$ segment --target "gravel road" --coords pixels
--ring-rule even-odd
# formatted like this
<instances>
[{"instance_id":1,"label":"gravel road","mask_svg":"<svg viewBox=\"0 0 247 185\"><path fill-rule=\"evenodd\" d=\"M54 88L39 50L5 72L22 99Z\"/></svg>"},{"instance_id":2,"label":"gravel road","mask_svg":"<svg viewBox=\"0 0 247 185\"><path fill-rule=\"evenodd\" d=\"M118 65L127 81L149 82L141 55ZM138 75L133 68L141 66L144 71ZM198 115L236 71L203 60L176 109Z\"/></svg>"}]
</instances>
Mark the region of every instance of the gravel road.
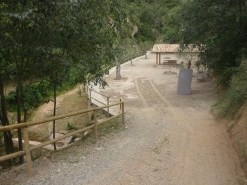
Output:
<instances>
[{"instance_id":1,"label":"gravel road","mask_svg":"<svg viewBox=\"0 0 247 185\"><path fill-rule=\"evenodd\" d=\"M56 152L56 156L51 154L34 161L33 165L35 177L28 178L25 164L22 165L0 175L0 184L31 184L35 185L41 184L59 185L63 184L108 185L127 185L131 184L154 185L244 185L244 174L240 166L240 162L224 125L218 123L213 117L209 110L216 100L212 79L207 79L203 82L197 82L196 77L197 73L194 67L191 95L180 95L176 93L179 69L173 68L155 67L155 55L149 54L148 59L142 58L134 61L133 65L128 64L121 68L122 80L115 80L115 74L111 74L106 79L109 85L105 89L101 89L102 93L110 96L111 102L118 102L120 97L125 101L126 121L126 127L117 132L111 132L107 135L100 135L97 144L91 136L65 150ZM171 70L173 74L163 73Z\"/></svg>"}]
</instances>

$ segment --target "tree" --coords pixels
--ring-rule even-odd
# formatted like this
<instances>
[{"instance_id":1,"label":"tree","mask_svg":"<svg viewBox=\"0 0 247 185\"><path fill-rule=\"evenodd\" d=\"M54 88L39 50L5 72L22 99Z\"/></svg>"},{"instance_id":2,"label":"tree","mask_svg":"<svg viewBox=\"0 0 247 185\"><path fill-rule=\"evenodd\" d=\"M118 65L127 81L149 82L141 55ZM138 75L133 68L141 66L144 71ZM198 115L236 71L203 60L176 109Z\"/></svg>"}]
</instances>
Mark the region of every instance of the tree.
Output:
<instances>
[{"instance_id":1,"label":"tree","mask_svg":"<svg viewBox=\"0 0 247 185\"><path fill-rule=\"evenodd\" d=\"M201 58L206 63L208 68L212 70L219 84L228 87L230 83L233 74L235 74L237 68L241 63L242 57L246 54L247 40L247 26L246 1L244 0L227 1L221 0L195 0L191 1L186 1L183 5L180 12L182 33L183 41L186 45L191 43L206 46L204 52L201 52Z\"/></svg>"},{"instance_id":2,"label":"tree","mask_svg":"<svg viewBox=\"0 0 247 185\"><path fill-rule=\"evenodd\" d=\"M113 46L122 21L126 18L124 1L112 0L103 0L101 1L93 0L89 2L85 0L72 1L60 0L49 1L29 0L12 0L14 1L3 0L0 4L0 57L1 61L0 72L1 76L0 81L2 92L4 92L4 80L12 80L16 87L17 111L17 119L18 123L22 122L21 115L24 110L24 118L30 107L38 106L34 96L39 96L32 84L35 83L37 86L50 78L54 88L54 100L56 97L56 88L59 83L62 82L66 75L60 74L73 68L78 68L81 74L76 81L85 82L85 75L89 73L94 74L98 82L102 81L103 72L99 72L104 64L110 64L115 57ZM5 107L5 96L1 92L1 122L3 126L9 124L7 118L7 111ZM6 151L12 152L7 146L12 140L10 136L5 138ZM19 150L22 150L22 144L21 131L20 128L18 132L19 142ZM11 75L7 71L6 69L11 69ZM23 158L19 159L22 163ZM54 103L54 111L56 105Z\"/></svg>"}]
</instances>

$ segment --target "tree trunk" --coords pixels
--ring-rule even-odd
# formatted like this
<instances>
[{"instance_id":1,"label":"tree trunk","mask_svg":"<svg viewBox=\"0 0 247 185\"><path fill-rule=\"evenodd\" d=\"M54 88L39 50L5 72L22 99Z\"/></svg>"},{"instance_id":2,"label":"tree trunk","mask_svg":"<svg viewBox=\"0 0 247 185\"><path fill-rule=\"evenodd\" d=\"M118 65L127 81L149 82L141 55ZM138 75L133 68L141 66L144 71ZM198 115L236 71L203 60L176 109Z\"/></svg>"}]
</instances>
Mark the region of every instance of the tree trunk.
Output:
<instances>
[{"instance_id":1,"label":"tree trunk","mask_svg":"<svg viewBox=\"0 0 247 185\"><path fill-rule=\"evenodd\" d=\"M6 126L10 124L9 123L7 115L7 111L4 99L4 87L1 72L0 74L0 98L1 102L0 115L0 119L2 126ZM14 153L14 146L13 144L11 131L8 131L4 132L4 138L5 148L6 154L9 154ZM9 160L9 165L11 165L11 160Z\"/></svg>"},{"instance_id":2,"label":"tree trunk","mask_svg":"<svg viewBox=\"0 0 247 185\"><path fill-rule=\"evenodd\" d=\"M56 95L57 81L56 83L57 77L57 72L56 74L54 86L54 103L53 116L56 116ZM53 140L55 137L55 126L56 120L53 120ZM53 143L54 147L54 150L56 150L56 143Z\"/></svg>"},{"instance_id":3,"label":"tree trunk","mask_svg":"<svg viewBox=\"0 0 247 185\"><path fill-rule=\"evenodd\" d=\"M121 64L120 66L120 62L117 58L116 63L116 79L119 80L121 79L120 70Z\"/></svg>"},{"instance_id":4,"label":"tree trunk","mask_svg":"<svg viewBox=\"0 0 247 185\"><path fill-rule=\"evenodd\" d=\"M21 84L20 80L18 80L18 84L16 89L17 103L17 122L20 123L22 122L21 117ZM21 128L19 128L18 131L18 141L19 151L22 151L23 150L22 139L22 135ZM24 157L22 156L20 156L19 161L20 159L19 163L22 164L24 161Z\"/></svg>"}]
</instances>

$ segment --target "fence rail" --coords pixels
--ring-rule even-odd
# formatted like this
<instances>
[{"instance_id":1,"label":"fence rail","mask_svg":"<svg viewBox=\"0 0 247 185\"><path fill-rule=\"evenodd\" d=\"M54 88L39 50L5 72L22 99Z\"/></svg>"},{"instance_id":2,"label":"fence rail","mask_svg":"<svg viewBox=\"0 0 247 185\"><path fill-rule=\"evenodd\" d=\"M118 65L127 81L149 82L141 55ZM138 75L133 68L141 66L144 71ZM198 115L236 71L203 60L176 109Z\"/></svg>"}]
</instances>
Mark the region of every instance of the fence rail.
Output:
<instances>
[{"instance_id":1,"label":"fence rail","mask_svg":"<svg viewBox=\"0 0 247 185\"><path fill-rule=\"evenodd\" d=\"M25 155L26 156L27 168L29 177L33 176L32 162L31 157L31 153L32 151L43 147L76 134L94 128L95 139L97 142L98 138L98 125L99 125L110 120L122 115L122 123L124 126L124 103L120 98L120 102L109 105L94 108L85 110L62 115L49 118L38 121L29 122L16 124L0 127L0 132L3 132L15 129L21 128L23 132L24 146L24 150L20 151L0 157L0 162L6 161L20 156ZM44 142L38 145L30 147L29 142L28 127L36 125L41 124L55 120L61 119L67 117L73 116L81 114L88 113L89 112L93 112L94 116L94 120L93 125L91 125L67 134ZM113 116L99 122L98 123L97 116L97 111L101 109L102 109L111 107L119 105L120 107L119 111L120 110L118 115Z\"/></svg>"}]
</instances>

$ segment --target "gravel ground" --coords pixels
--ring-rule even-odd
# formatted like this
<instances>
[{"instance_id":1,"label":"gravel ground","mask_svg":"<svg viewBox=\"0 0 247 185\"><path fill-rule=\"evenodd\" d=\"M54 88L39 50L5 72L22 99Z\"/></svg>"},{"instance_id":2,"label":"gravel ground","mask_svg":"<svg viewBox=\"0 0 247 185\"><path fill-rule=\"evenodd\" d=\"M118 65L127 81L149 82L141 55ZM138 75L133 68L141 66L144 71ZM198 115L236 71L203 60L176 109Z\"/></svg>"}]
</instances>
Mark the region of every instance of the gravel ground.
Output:
<instances>
[{"instance_id":1,"label":"gravel ground","mask_svg":"<svg viewBox=\"0 0 247 185\"><path fill-rule=\"evenodd\" d=\"M120 97L125 100L126 122L125 127L119 130L112 129L108 134L100 133L99 140L96 144L92 135L64 150L48 154L33 162L34 177L28 178L25 164L14 168L0 175L0 184L34 184L83 184L87 185L126 184L183 185L198 185L202 184L213 185L231 185L244 184L244 174L241 168L237 153L233 150L231 141L225 127L217 122L210 113L210 108L216 100L212 82L209 78L202 82L197 82L195 68L192 83L192 95L178 95L176 91L179 68L155 68L155 55L150 54L147 59L141 58L135 61L133 65L124 65L121 70L122 80L116 81L113 74L107 77L108 87L101 92L111 97L111 102L118 102ZM171 70L177 73L170 75L163 73Z\"/></svg>"}]
</instances>

